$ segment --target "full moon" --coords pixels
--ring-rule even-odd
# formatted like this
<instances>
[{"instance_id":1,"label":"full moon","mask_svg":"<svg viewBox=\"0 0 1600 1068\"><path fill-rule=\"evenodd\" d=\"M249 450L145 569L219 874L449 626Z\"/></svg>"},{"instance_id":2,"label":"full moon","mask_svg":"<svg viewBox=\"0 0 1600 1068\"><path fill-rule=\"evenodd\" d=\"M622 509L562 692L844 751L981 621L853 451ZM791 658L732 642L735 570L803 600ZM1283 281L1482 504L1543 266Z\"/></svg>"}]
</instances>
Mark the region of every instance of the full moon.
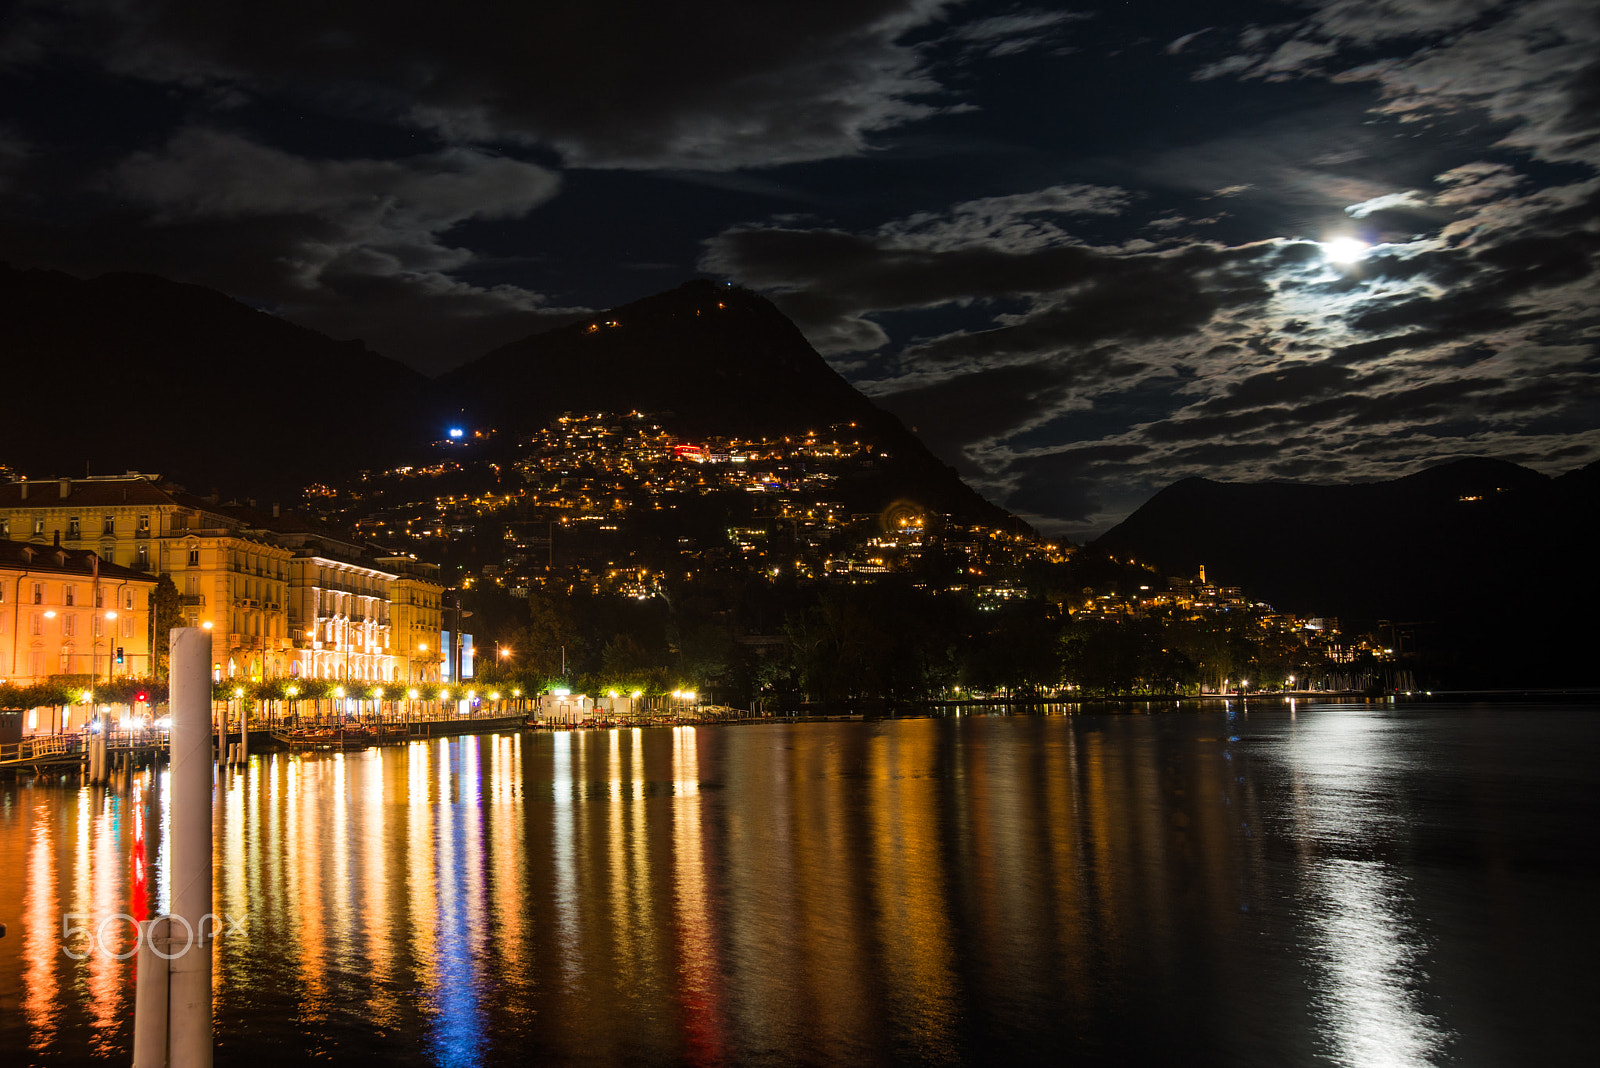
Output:
<instances>
[{"instance_id":1,"label":"full moon","mask_svg":"<svg viewBox=\"0 0 1600 1068\"><path fill-rule=\"evenodd\" d=\"M1332 262L1344 264L1354 263L1363 258L1370 247L1367 243L1352 237L1338 237L1320 244L1326 259Z\"/></svg>"}]
</instances>

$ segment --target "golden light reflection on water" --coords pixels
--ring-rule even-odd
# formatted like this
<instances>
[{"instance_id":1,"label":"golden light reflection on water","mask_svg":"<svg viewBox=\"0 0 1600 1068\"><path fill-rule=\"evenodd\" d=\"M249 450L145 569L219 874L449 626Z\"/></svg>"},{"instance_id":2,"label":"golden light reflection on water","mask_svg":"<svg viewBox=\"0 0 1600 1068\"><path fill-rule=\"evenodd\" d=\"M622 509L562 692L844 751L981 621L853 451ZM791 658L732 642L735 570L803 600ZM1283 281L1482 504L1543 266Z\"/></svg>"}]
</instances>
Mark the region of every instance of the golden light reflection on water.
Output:
<instances>
[{"instance_id":1,"label":"golden light reflection on water","mask_svg":"<svg viewBox=\"0 0 1600 1068\"><path fill-rule=\"evenodd\" d=\"M31 825L25 877L27 886L24 896L25 931L23 937L25 967L22 1003L31 1037L29 1046L37 1051L49 1048L55 1036L57 1017L62 1007L55 994L57 966L61 960L59 934L60 901L57 896L55 846L51 836L52 813L49 806L43 803L30 807Z\"/></svg>"},{"instance_id":2,"label":"golden light reflection on water","mask_svg":"<svg viewBox=\"0 0 1600 1068\"><path fill-rule=\"evenodd\" d=\"M298 1061L360 1056L407 1064L534 1060L693 1064L1021 1062L1066 1049L1106 1063L1174 1063L1199 1040L1220 1061L1430 1064L1449 1036L1422 1008L1429 948L1419 932L1410 876L1381 845L1406 829L1391 798L1403 774L1380 724L1303 707L1252 738L1244 715L1011 718L570 732L455 738L350 754L262 754L218 779L217 908L243 920L244 935L218 941L217 1016L223 1050L243 1032ZM76 962L62 956L61 913L114 914L164 896L165 777L131 779L110 791L41 785L0 789L0 865L22 877L0 883L0 911L21 920L0 948L0 1037L40 1054L126 1053L132 965L103 954ZM143 888L129 864L141 847L147 866Z\"/></svg>"},{"instance_id":3,"label":"golden light reflection on water","mask_svg":"<svg viewBox=\"0 0 1600 1068\"><path fill-rule=\"evenodd\" d=\"M908 1022L915 1058L927 1062L949 1058L955 1017L952 946L947 925L945 872L934 771L938 733L936 721L920 721L913 730L894 732L873 750L869 770L871 778L869 859L874 877L877 936L884 947L888 994L894 1011Z\"/></svg>"},{"instance_id":4,"label":"golden light reflection on water","mask_svg":"<svg viewBox=\"0 0 1600 1068\"><path fill-rule=\"evenodd\" d=\"M672 727L672 845L674 888L673 902L677 951L676 971L679 976L677 1009L682 1018L686 1061L697 1066L724 1064L727 1049L725 992L718 954L702 838L702 816L696 727Z\"/></svg>"}]
</instances>

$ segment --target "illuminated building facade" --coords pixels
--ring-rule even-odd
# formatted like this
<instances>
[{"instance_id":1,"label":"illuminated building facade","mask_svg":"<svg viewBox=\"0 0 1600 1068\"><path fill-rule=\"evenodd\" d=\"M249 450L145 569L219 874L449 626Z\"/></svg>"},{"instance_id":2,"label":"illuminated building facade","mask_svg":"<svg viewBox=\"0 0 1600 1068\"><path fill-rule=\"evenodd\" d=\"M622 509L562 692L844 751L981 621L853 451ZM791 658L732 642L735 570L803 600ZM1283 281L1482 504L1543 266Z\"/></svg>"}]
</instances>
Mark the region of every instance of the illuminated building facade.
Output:
<instances>
[{"instance_id":1,"label":"illuminated building facade","mask_svg":"<svg viewBox=\"0 0 1600 1068\"><path fill-rule=\"evenodd\" d=\"M181 625L212 627L217 674L224 678L327 677L374 680L437 678L416 657L437 654L441 588L427 566L408 558L368 559L361 546L316 534L293 516L190 495L159 483L158 477L131 472L126 475L0 483L0 537L40 545L59 544L68 551L93 552L103 561L142 575L153 586L156 576L169 575L179 592ZM406 599L404 642L394 639L390 596Z\"/></svg>"},{"instance_id":2,"label":"illuminated building facade","mask_svg":"<svg viewBox=\"0 0 1600 1068\"><path fill-rule=\"evenodd\" d=\"M155 585L155 577L100 560L93 550L72 550L58 545L39 545L0 540L0 682L23 686L45 683L63 676L88 687L98 678L150 674L150 593Z\"/></svg>"}]
</instances>

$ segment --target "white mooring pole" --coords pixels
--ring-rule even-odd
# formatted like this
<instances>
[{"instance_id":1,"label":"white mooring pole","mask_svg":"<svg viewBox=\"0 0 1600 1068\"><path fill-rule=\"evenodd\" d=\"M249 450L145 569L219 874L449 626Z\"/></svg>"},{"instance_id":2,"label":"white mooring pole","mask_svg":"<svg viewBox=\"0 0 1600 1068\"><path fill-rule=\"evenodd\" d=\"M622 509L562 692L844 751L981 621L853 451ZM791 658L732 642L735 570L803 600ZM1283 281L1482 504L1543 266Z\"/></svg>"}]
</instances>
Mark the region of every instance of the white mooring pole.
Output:
<instances>
[{"instance_id":1,"label":"white mooring pole","mask_svg":"<svg viewBox=\"0 0 1600 1068\"><path fill-rule=\"evenodd\" d=\"M138 948L134 1031L133 1068L165 1068L167 1063L169 970L169 919L165 916L140 922L140 940Z\"/></svg>"},{"instance_id":2,"label":"white mooring pole","mask_svg":"<svg viewBox=\"0 0 1600 1068\"><path fill-rule=\"evenodd\" d=\"M215 925L212 906L213 829L212 825L211 692L212 636L205 629L185 627L171 630L170 690L171 704L171 926L169 937L175 954L170 964L170 1064L184 1068L210 1068L213 1060L212 983L212 936Z\"/></svg>"}]
</instances>

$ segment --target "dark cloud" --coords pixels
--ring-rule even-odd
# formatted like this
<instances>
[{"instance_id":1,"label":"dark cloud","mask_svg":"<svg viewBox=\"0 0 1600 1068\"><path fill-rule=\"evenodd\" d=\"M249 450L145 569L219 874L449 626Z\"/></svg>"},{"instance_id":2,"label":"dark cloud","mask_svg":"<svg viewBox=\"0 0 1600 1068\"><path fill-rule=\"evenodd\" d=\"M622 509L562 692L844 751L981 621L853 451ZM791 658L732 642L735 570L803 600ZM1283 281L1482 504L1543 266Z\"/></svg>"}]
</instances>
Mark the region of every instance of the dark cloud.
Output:
<instances>
[{"instance_id":1,"label":"dark cloud","mask_svg":"<svg viewBox=\"0 0 1600 1068\"><path fill-rule=\"evenodd\" d=\"M943 456L962 455L970 444L1004 435L1037 418L1060 402L1063 387L1056 372L1035 365L998 368L875 397L880 404L897 414L932 449Z\"/></svg>"},{"instance_id":2,"label":"dark cloud","mask_svg":"<svg viewBox=\"0 0 1600 1068\"><path fill-rule=\"evenodd\" d=\"M1020 458L1010 467L1013 486L1010 497L1015 508L1025 514L1048 516L1071 523L1091 522L1106 506L1107 481L1104 475L1142 457L1150 451L1146 445L1091 445Z\"/></svg>"},{"instance_id":3,"label":"dark cloud","mask_svg":"<svg viewBox=\"0 0 1600 1068\"><path fill-rule=\"evenodd\" d=\"M1392 378L1393 372L1381 371L1362 376L1344 366L1329 361L1293 365L1262 372L1241 380L1229 388L1226 393L1211 398L1195 407L1199 411L1221 413L1284 403L1320 396L1332 392L1351 392L1374 388Z\"/></svg>"},{"instance_id":4,"label":"dark cloud","mask_svg":"<svg viewBox=\"0 0 1600 1068\"><path fill-rule=\"evenodd\" d=\"M941 15L943 0L809 0L795 3L648 5L602 0L576 4L506 4L468 0L448 5L369 0L241 5L182 0L129 4L105 0L22 4L4 53L16 64L60 54L84 56L129 77L229 95L229 101L276 96L428 131L448 143L533 143L555 147L568 163L582 166L731 169L837 156L864 150L872 134L933 114L951 103L901 36ZM1026 40L1029 30L1018 26L1009 39Z\"/></svg>"}]
</instances>

